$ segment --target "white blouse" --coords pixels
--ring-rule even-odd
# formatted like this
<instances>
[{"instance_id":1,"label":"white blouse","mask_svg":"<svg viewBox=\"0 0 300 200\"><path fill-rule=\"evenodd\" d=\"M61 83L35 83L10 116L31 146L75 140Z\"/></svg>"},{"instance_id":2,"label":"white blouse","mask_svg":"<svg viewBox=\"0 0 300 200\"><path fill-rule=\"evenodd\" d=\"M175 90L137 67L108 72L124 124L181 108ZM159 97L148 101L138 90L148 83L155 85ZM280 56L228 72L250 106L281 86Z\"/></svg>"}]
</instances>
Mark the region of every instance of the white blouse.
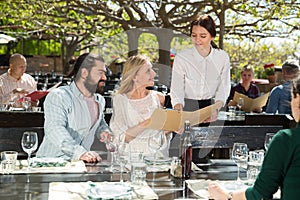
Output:
<instances>
[{"instance_id":1,"label":"white blouse","mask_svg":"<svg viewBox=\"0 0 300 200\"><path fill-rule=\"evenodd\" d=\"M214 98L216 101L221 100L225 104L230 91L230 63L228 54L224 51L220 49L210 48L212 49L210 53L207 57L202 57L194 46L193 48L188 48L182 51L175 56L172 72L171 88L170 89L171 101L173 106L179 103L184 106L184 98L198 100L202 100Z\"/></svg>"},{"instance_id":2,"label":"white blouse","mask_svg":"<svg viewBox=\"0 0 300 200\"><path fill-rule=\"evenodd\" d=\"M113 98L113 114L110 123L110 127L114 135L118 137L121 135L121 140L125 141L125 132L131 127L135 126L141 122L145 120L150 118L154 110L161 107L160 101L156 91L151 91L146 97L139 99L130 99L124 94L116 94ZM153 149L150 149L148 145L148 138L157 138L159 134L164 134L162 130L145 129L144 131L139 134L132 140L129 143L131 150L136 151L142 152L146 155L149 154L153 154ZM169 152L170 134L168 134L166 143L163 146L161 153L164 156L169 157Z\"/></svg>"}]
</instances>

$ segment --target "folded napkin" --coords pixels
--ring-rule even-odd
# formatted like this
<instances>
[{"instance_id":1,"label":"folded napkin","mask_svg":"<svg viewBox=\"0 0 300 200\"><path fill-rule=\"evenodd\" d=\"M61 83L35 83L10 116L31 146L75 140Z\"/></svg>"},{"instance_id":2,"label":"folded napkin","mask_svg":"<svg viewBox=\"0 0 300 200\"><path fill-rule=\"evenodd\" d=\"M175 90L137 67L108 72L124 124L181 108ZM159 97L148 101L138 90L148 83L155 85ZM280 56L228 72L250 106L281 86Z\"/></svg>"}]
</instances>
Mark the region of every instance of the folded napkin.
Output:
<instances>
[{"instance_id":1,"label":"folded napkin","mask_svg":"<svg viewBox=\"0 0 300 200\"><path fill-rule=\"evenodd\" d=\"M207 188L208 190L208 182L210 181L206 180L187 180L185 181L189 189L196 194L199 198L200 199L208 199L209 195L208 192Z\"/></svg>"},{"instance_id":2,"label":"folded napkin","mask_svg":"<svg viewBox=\"0 0 300 200\"><path fill-rule=\"evenodd\" d=\"M88 199L88 193L91 186L91 182L51 182L49 185L49 195L48 200L66 199L71 200L79 200ZM132 197L128 198L130 199L158 199L158 197L156 193L145 183L144 185L140 186L136 186L132 185L128 182L123 183L117 182L93 182L93 187L101 187L101 185L112 185L109 187L113 188L115 184L115 186L120 186L120 184L126 184L132 188Z\"/></svg>"},{"instance_id":3,"label":"folded napkin","mask_svg":"<svg viewBox=\"0 0 300 200\"><path fill-rule=\"evenodd\" d=\"M26 160L20 160L17 165L16 168L17 168L13 173L12 171L13 174L24 173L75 173L86 172L87 170L83 161L79 161L65 162L67 163L63 166L59 165L55 166L48 165L52 167L31 167L29 171L27 168L27 164L28 165Z\"/></svg>"},{"instance_id":4,"label":"folded napkin","mask_svg":"<svg viewBox=\"0 0 300 200\"><path fill-rule=\"evenodd\" d=\"M199 198L200 199L208 199L209 196L208 191L208 183L213 180L197 179L199 180L187 180L185 181L189 189L195 193ZM229 191L234 191L242 189L245 189L249 187L246 183L246 181L242 181L238 183L236 180L216 180L217 183L222 187ZM278 199L280 199L280 190L278 190L273 196L273 198Z\"/></svg>"},{"instance_id":5,"label":"folded napkin","mask_svg":"<svg viewBox=\"0 0 300 200\"><path fill-rule=\"evenodd\" d=\"M197 165L192 162L191 170L195 172L203 172L203 170L197 166Z\"/></svg>"},{"instance_id":6,"label":"folded napkin","mask_svg":"<svg viewBox=\"0 0 300 200\"><path fill-rule=\"evenodd\" d=\"M152 190L153 189L149 187L147 183L143 184L145 185L139 186L132 185L133 189L133 199L158 199L158 195Z\"/></svg>"}]
</instances>

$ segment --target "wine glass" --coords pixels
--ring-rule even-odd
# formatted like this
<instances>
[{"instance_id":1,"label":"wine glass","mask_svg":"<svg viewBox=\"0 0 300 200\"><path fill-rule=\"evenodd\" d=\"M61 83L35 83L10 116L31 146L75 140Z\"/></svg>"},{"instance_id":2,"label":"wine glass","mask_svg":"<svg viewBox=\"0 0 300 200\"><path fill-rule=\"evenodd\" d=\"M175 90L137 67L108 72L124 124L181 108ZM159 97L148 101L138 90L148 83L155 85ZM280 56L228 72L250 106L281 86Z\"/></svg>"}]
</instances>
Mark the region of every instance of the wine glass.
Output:
<instances>
[{"instance_id":1,"label":"wine glass","mask_svg":"<svg viewBox=\"0 0 300 200\"><path fill-rule=\"evenodd\" d=\"M157 158L157 154L166 144L167 146L167 140L166 135L162 132L161 134L161 132L157 135L149 136L148 141L148 146L152 152L154 157L153 158L154 163L153 163L155 167Z\"/></svg>"},{"instance_id":2,"label":"wine glass","mask_svg":"<svg viewBox=\"0 0 300 200\"><path fill-rule=\"evenodd\" d=\"M239 109L239 111L242 111L242 107L244 106L244 98L241 97L238 99L237 106Z\"/></svg>"},{"instance_id":3,"label":"wine glass","mask_svg":"<svg viewBox=\"0 0 300 200\"><path fill-rule=\"evenodd\" d=\"M272 139L275 134L276 133L266 133L265 138L264 145L266 152L267 150L269 145Z\"/></svg>"},{"instance_id":4,"label":"wine glass","mask_svg":"<svg viewBox=\"0 0 300 200\"><path fill-rule=\"evenodd\" d=\"M37 149L38 143L38 137L36 132L33 132L27 131L25 132L24 132L22 137L21 144L23 149L28 155L28 170L30 167L30 158L32 153Z\"/></svg>"},{"instance_id":5,"label":"wine glass","mask_svg":"<svg viewBox=\"0 0 300 200\"><path fill-rule=\"evenodd\" d=\"M247 168L248 152L247 144L243 143L234 143L232 151L232 159L236 164L238 168L237 171L237 182L240 182L240 167L242 166L246 166Z\"/></svg>"},{"instance_id":6,"label":"wine glass","mask_svg":"<svg viewBox=\"0 0 300 200\"><path fill-rule=\"evenodd\" d=\"M22 101L22 105L25 109L25 111L29 111L29 109L31 105L31 97L23 97Z\"/></svg>"},{"instance_id":7,"label":"wine glass","mask_svg":"<svg viewBox=\"0 0 300 200\"><path fill-rule=\"evenodd\" d=\"M111 156L110 161L110 168L106 169L109 171L113 172L114 170L115 158L116 160L115 156L116 156L115 152L117 151L117 147L115 143L113 143L113 138L114 138L112 134L111 134L107 136L106 135L105 142L106 148L110 153Z\"/></svg>"}]
</instances>

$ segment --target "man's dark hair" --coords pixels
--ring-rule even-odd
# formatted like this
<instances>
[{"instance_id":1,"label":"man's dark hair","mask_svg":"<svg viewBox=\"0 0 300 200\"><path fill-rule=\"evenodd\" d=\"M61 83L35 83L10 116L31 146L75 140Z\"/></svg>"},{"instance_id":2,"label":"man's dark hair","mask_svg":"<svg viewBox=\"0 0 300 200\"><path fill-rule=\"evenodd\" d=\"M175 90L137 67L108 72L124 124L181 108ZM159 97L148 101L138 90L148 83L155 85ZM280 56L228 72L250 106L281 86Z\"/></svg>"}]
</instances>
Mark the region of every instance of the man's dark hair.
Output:
<instances>
[{"instance_id":1,"label":"man's dark hair","mask_svg":"<svg viewBox=\"0 0 300 200\"><path fill-rule=\"evenodd\" d=\"M95 60L98 60L102 62L105 62L103 57L99 55L90 53L85 53L81 55L80 55L76 61L72 72L73 77L76 78L76 77L78 73L82 68L86 68L89 72L93 66L94 68L95 62Z\"/></svg>"},{"instance_id":2,"label":"man's dark hair","mask_svg":"<svg viewBox=\"0 0 300 200\"><path fill-rule=\"evenodd\" d=\"M286 62L282 65L282 69L286 71L286 73L291 74L298 73L299 69L299 64L298 66L297 60L293 60L292 59L285 61Z\"/></svg>"}]
</instances>

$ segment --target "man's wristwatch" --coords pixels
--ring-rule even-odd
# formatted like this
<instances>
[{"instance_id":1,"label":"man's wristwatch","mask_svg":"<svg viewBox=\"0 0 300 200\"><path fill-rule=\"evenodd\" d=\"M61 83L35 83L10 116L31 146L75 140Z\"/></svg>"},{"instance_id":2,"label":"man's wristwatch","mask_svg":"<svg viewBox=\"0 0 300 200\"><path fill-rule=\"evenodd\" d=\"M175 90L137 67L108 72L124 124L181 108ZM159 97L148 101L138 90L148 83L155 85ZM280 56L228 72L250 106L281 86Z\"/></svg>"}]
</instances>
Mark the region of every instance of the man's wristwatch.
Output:
<instances>
[{"instance_id":1,"label":"man's wristwatch","mask_svg":"<svg viewBox=\"0 0 300 200\"><path fill-rule=\"evenodd\" d=\"M232 200L232 192L229 192L227 195L227 200Z\"/></svg>"}]
</instances>

